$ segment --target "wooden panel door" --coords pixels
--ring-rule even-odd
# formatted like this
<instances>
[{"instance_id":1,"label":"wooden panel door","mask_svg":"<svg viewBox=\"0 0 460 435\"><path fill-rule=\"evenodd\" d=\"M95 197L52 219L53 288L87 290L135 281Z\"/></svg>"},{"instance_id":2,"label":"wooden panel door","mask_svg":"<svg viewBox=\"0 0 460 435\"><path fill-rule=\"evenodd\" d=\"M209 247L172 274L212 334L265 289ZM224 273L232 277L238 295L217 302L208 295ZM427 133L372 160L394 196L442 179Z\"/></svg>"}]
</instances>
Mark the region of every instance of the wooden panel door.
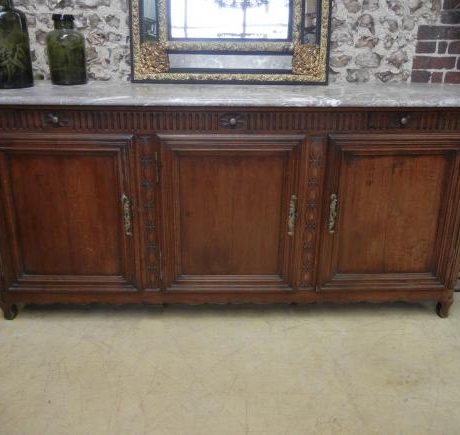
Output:
<instances>
[{"instance_id":1,"label":"wooden panel door","mask_svg":"<svg viewBox=\"0 0 460 435\"><path fill-rule=\"evenodd\" d=\"M129 159L132 142L130 136L120 135L4 135L0 140L0 202L2 206L0 220L2 236L0 240L2 253L6 267L6 289L14 291L42 290L53 291L94 291L133 290L136 283L134 236L132 213Z\"/></svg>"},{"instance_id":2,"label":"wooden panel door","mask_svg":"<svg viewBox=\"0 0 460 435\"><path fill-rule=\"evenodd\" d=\"M301 238L296 236L295 225L295 211L298 193L299 163L304 144L304 136L222 135L164 135L161 136L163 169L162 184L165 233L164 270L164 287L173 290L287 290L295 285L295 267L293 259L295 244Z\"/></svg>"},{"instance_id":3,"label":"wooden panel door","mask_svg":"<svg viewBox=\"0 0 460 435\"><path fill-rule=\"evenodd\" d=\"M433 134L415 135L338 135L331 138L329 145L327 179L324 198L319 285L320 290L428 289L452 289L457 276L458 268L457 248L459 217L459 165L460 137L456 135Z\"/></svg>"}]
</instances>

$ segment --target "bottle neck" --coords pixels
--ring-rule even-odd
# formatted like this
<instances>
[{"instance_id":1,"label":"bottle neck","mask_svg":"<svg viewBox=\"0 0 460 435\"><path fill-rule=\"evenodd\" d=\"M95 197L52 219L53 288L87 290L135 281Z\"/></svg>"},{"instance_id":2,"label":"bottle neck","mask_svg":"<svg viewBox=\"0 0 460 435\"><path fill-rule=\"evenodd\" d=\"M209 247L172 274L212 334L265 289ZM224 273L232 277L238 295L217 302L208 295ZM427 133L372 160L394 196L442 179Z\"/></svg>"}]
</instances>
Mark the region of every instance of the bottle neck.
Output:
<instances>
[{"instance_id":1,"label":"bottle neck","mask_svg":"<svg viewBox=\"0 0 460 435\"><path fill-rule=\"evenodd\" d=\"M8 10L13 8L12 0L0 0L0 11L4 10Z\"/></svg>"},{"instance_id":2,"label":"bottle neck","mask_svg":"<svg viewBox=\"0 0 460 435\"><path fill-rule=\"evenodd\" d=\"M69 20L64 20L66 21L54 21L54 29L58 30L59 29L72 29L74 28L74 24L73 21ZM1 3L2 0L0 0Z\"/></svg>"}]
</instances>

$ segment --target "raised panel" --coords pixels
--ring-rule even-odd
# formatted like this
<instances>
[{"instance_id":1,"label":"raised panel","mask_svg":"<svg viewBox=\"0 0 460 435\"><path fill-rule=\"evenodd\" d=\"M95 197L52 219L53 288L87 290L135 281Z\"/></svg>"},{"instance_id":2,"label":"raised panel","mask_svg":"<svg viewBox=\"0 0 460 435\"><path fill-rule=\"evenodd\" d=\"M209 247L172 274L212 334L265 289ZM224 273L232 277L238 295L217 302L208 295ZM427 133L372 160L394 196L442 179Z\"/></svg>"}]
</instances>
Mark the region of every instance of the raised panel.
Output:
<instances>
[{"instance_id":1,"label":"raised panel","mask_svg":"<svg viewBox=\"0 0 460 435\"><path fill-rule=\"evenodd\" d=\"M460 142L458 136L438 135L409 136L401 135L370 135L362 136L340 135L332 138L328 158L328 178L324 204L324 223L322 231L320 285L321 289L370 289L383 287L388 289L413 288L442 288L452 281L451 273L446 270L446 259L440 255L447 248L453 253L455 249L448 235L448 230L458 217L458 209L454 205L458 199L457 184ZM331 209L331 197L334 193L338 198L336 223L330 227Z\"/></svg>"},{"instance_id":2,"label":"raised panel","mask_svg":"<svg viewBox=\"0 0 460 435\"><path fill-rule=\"evenodd\" d=\"M129 179L129 162L128 155L131 139L125 136L59 136L35 135L1 139L0 144L1 186L2 202L5 206L5 219L9 236L6 249L13 257L10 289L19 290L23 289L82 290L86 289L99 290L131 287L136 281L134 246L132 228L128 236L124 227L122 196L132 197Z\"/></svg>"},{"instance_id":3,"label":"raised panel","mask_svg":"<svg viewBox=\"0 0 460 435\"><path fill-rule=\"evenodd\" d=\"M342 273L381 273L420 272L433 271L437 231L444 187L449 173L449 160L447 155L413 156L395 155L397 156L347 156L343 163L339 190L340 206L340 223L337 233L338 255L337 272Z\"/></svg>"},{"instance_id":4,"label":"raised panel","mask_svg":"<svg viewBox=\"0 0 460 435\"><path fill-rule=\"evenodd\" d=\"M122 242L119 232L120 208L117 184L117 165L112 156L59 155L33 155L16 153L9 156L8 163L10 171L11 190L19 244L22 256L24 275L122 275Z\"/></svg>"},{"instance_id":5,"label":"raised panel","mask_svg":"<svg viewBox=\"0 0 460 435\"><path fill-rule=\"evenodd\" d=\"M173 136L162 135L164 173L163 178L163 193L166 212L165 221L170 223L167 244L170 250L165 261L174 266L167 271L167 287L179 286L183 289L211 288L290 288L294 279L294 265L291 259L297 237L288 236L287 216L291 197L298 194L298 159L303 143L303 136L288 136L274 137L245 135Z\"/></svg>"},{"instance_id":6,"label":"raised panel","mask_svg":"<svg viewBox=\"0 0 460 435\"><path fill-rule=\"evenodd\" d=\"M286 156L219 156L202 157L183 155L179 160L179 189L181 241L182 250L181 254L182 272L187 275L207 274L212 275L273 275L279 273L280 251L281 216Z\"/></svg>"}]
</instances>

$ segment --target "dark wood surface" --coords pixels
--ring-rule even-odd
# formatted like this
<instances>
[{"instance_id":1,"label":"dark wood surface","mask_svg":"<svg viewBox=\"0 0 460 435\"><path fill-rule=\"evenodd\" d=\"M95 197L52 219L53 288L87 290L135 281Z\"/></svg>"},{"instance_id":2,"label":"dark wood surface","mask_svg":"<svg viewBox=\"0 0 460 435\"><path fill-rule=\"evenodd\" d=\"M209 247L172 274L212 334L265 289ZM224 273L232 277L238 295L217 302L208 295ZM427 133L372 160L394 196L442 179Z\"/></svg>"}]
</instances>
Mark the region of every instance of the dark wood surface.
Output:
<instances>
[{"instance_id":1,"label":"dark wood surface","mask_svg":"<svg viewBox=\"0 0 460 435\"><path fill-rule=\"evenodd\" d=\"M0 194L5 226L5 236L2 252L9 253L8 283L12 291L18 292L32 288L40 289L47 288L57 291L65 291L70 288L76 291L93 290L132 289L135 282L134 252L132 239L123 232L121 199L123 194L130 195L128 164L128 150L131 144L131 136L68 135L57 138L49 134L18 134L2 136L0 147L1 186Z\"/></svg>"},{"instance_id":2,"label":"dark wood surface","mask_svg":"<svg viewBox=\"0 0 460 435\"><path fill-rule=\"evenodd\" d=\"M422 286L440 286L453 287L453 276L443 273L458 247L452 244L450 229L454 227L456 218L449 209L459 202L457 184L459 167L460 135L377 135L333 135L329 148L327 185L324 197L325 215L330 205L330 195L336 193L338 197L338 214L335 233L330 235L327 225L323 225L321 248L320 284L322 289L334 288L351 289L358 287L415 288Z\"/></svg>"},{"instance_id":3,"label":"dark wood surface","mask_svg":"<svg viewBox=\"0 0 460 435\"><path fill-rule=\"evenodd\" d=\"M164 289L178 286L182 289L217 288L251 288L255 290L261 286L286 290L294 284L296 271L290 266L296 239L288 234L288 212L291 197L298 194L299 157L305 145L305 136L221 135L173 136L161 135L163 169L162 174L164 221L168 223L165 245L170 246L165 256L165 262L171 266L165 272Z\"/></svg>"},{"instance_id":4,"label":"dark wood surface","mask_svg":"<svg viewBox=\"0 0 460 435\"><path fill-rule=\"evenodd\" d=\"M1 306L7 318L14 318L16 303L243 303L288 303L433 300L441 303L437 311L441 317L447 316L460 266L459 156L460 146L460 109L369 109L191 108L0 107L0 264ZM332 193L338 195L335 231L331 234L328 228ZM289 224L289 210L293 196L297 203L294 230ZM126 213L132 224L127 232ZM232 127L231 118L239 121Z\"/></svg>"}]
</instances>

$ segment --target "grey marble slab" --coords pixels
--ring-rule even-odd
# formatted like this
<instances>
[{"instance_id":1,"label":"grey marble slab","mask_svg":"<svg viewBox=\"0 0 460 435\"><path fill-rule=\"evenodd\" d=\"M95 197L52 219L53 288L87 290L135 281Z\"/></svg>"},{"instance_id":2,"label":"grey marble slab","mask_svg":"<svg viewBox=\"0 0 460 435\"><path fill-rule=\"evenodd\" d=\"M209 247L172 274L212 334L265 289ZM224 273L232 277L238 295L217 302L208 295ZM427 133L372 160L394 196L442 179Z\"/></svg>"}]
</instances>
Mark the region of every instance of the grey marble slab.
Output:
<instances>
[{"instance_id":1,"label":"grey marble slab","mask_svg":"<svg viewBox=\"0 0 460 435\"><path fill-rule=\"evenodd\" d=\"M87 106L91 105L104 106L237 106L260 107L460 107L460 85L414 84L332 84L328 86L226 85L174 84L139 84L112 82L91 82L86 85L74 86L55 86L47 82L37 82L33 88L14 90L0 90L0 105L76 105Z\"/></svg>"}]
</instances>

